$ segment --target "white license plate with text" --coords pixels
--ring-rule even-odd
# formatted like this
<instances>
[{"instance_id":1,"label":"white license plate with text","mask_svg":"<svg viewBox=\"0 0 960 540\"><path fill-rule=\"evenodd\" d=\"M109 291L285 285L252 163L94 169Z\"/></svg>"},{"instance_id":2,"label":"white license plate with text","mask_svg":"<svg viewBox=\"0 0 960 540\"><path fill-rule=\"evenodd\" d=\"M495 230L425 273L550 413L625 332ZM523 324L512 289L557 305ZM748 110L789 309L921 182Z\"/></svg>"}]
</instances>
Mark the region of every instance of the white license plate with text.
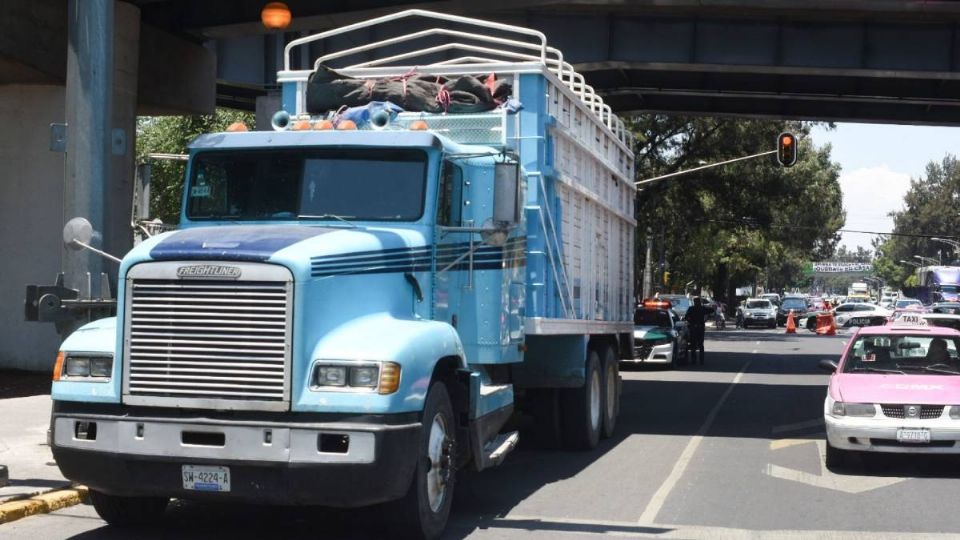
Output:
<instances>
[{"instance_id":1,"label":"white license plate with text","mask_svg":"<svg viewBox=\"0 0 960 540\"><path fill-rule=\"evenodd\" d=\"M230 492L230 473L228 467L218 466L183 465L182 470L183 488L187 490L219 492Z\"/></svg>"},{"instance_id":2,"label":"white license plate with text","mask_svg":"<svg viewBox=\"0 0 960 540\"><path fill-rule=\"evenodd\" d=\"M929 443L931 439L930 436L930 431L925 429L898 429L897 434L897 441L901 443Z\"/></svg>"}]
</instances>

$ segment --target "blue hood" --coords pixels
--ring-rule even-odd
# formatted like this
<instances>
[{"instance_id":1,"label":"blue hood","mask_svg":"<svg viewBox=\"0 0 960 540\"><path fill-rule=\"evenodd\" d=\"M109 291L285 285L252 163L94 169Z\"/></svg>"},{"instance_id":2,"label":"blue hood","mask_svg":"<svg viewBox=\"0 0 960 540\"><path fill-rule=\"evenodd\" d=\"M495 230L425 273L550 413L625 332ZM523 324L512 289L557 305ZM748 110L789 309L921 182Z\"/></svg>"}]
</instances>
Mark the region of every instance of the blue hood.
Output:
<instances>
[{"instance_id":1,"label":"blue hood","mask_svg":"<svg viewBox=\"0 0 960 540\"><path fill-rule=\"evenodd\" d=\"M314 226L290 225L240 225L226 226L193 228L178 231L165 238L154 247L149 254L152 259L160 261L167 260L226 260L260 262L265 261L278 251L309 238L341 230Z\"/></svg>"}]
</instances>

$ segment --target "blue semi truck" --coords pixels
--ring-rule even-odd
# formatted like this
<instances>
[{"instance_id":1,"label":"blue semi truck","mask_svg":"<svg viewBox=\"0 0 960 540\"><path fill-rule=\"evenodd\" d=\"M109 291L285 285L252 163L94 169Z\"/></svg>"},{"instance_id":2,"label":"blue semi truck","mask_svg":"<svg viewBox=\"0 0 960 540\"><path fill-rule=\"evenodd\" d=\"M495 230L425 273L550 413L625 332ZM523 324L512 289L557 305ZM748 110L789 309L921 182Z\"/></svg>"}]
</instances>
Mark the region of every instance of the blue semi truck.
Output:
<instances>
[{"instance_id":1,"label":"blue semi truck","mask_svg":"<svg viewBox=\"0 0 960 540\"><path fill-rule=\"evenodd\" d=\"M614 433L620 398L619 359L632 357L634 202L632 139L624 125L540 33L523 28L413 9L297 40L286 48L286 69L277 75L284 95L273 131L235 131L203 135L190 144L179 229L147 238L121 259L116 315L87 324L65 339L55 366L51 442L56 460L65 477L88 486L97 513L112 525L142 524L160 518L171 498L352 507L385 503L396 534L436 538L446 525L458 469L497 466L517 444L516 417L533 416L538 434L571 448L590 449ZM379 108L348 122L340 115L307 110L308 90L317 68L330 65L355 81L396 81L414 71L421 80L488 74L509 86L505 101L488 110L458 114ZM332 46L351 32L382 36L397 28L396 36L338 51ZM318 50L330 51L303 69L290 69L292 51ZM366 61L352 64L345 59L358 54ZM411 46L426 37L430 46Z\"/></svg>"}]
</instances>

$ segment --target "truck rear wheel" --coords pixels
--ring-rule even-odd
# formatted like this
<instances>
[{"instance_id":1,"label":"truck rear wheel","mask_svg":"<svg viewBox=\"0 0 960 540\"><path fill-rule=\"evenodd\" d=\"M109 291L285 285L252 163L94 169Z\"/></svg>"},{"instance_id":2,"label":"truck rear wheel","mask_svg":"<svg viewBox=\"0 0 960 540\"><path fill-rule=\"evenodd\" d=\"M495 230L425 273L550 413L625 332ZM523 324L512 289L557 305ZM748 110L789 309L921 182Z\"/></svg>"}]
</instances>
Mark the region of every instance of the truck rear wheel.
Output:
<instances>
[{"instance_id":1,"label":"truck rear wheel","mask_svg":"<svg viewBox=\"0 0 960 540\"><path fill-rule=\"evenodd\" d=\"M152 524L159 520L166 510L169 500L161 497L125 497L110 495L91 489L88 495L98 515L110 525L121 527L133 527Z\"/></svg>"},{"instance_id":2,"label":"truck rear wheel","mask_svg":"<svg viewBox=\"0 0 960 540\"><path fill-rule=\"evenodd\" d=\"M603 394L602 376L599 354L591 347L588 351L585 369L585 383L582 387L563 389L561 398L563 411L563 432L565 445L570 449L587 450L595 448L598 443L602 426Z\"/></svg>"},{"instance_id":3,"label":"truck rear wheel","mask_svg":"<svg viewBox=\"0 0 960 540\"><path fill-rule=\"evenodd\" d=\"M443 532L449 516L455 483L456 427L452 405L445 383L435 381L431 386L426 398L422 422L421 440L415 473L407 493L403 498L391 504L390 520L396 527L391 532L391 537L426 539L438 538Z\"/></svg>"},{"instance_id":4,"label":"truck rear wheel","mask_svg":"<svg viewBox=\"0 0 960 540\"><path fill-rule=\"evenodd\" d=\"M601 434L603 438L608 438L612 437L615 431L616 421L619 413L620 403L619 363L615 349L611 347L605 347L604 352L603 401L603 426Z\"/></svg>"}]
</instances>

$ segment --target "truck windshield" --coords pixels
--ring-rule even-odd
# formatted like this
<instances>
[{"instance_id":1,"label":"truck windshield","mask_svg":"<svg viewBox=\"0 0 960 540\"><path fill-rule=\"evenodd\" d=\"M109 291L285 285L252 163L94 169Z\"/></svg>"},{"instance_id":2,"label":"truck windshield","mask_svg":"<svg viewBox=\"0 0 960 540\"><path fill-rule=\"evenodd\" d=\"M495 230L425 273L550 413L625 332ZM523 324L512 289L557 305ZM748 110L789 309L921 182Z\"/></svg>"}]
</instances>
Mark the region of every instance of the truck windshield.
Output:
<instances>
[{"instance_id":1,"label":"truck windshield","mask_svg":"<svg viewBox=\"0 0 960 540\"><path fill-rule=\"evenodd\" d=\"M383 221L415 221L423 215L427 160L425 152L416 150L377 149L293 150L205 152L195 155L188 190L187 217L192 220L258 220L337 219Z\"/></svg>"}]
</instances>

